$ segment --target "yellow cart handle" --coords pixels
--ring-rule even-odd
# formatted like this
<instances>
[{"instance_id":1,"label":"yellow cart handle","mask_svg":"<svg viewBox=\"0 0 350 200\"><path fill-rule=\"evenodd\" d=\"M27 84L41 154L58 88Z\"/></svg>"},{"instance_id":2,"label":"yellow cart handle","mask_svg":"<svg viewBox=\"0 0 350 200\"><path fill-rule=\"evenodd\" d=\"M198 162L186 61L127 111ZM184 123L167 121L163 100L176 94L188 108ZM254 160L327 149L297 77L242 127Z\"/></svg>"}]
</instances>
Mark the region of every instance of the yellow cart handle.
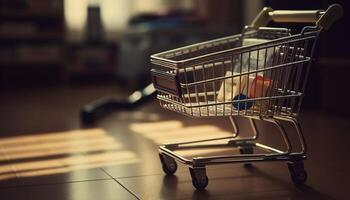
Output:
<instances>
[{"instance_id":1,"label":"yellow cart handle","mask_svg":"<svg viewBox=\"0 0 350 200\"><path fill-rule=\"evenodd\" d=\"M337 4L332 4L326 11L322 10L274 10L269 7L264 7L260 13L256 16L251 25L251 26L255 27L259 27L266 26L271 20L275 22L300 23L314 23L319 26L326 30L330 28L333 23L341 18L343 14L343 9L341 5Z\"/></svg>"}]
</instances>

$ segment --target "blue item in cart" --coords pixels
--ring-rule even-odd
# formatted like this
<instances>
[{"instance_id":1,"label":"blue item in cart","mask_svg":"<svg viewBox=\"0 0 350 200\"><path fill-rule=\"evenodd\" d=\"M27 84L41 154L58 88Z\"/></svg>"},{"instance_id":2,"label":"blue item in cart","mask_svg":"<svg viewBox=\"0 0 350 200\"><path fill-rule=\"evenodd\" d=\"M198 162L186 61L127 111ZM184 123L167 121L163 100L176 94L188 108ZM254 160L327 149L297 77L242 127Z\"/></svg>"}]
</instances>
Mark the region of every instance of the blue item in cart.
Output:
<instances>
[{"instance_id":1,"label":"blue item in cart","mask_svg":"<svg viewBox=\"0 0 350 200\"><path fill-rule=\"evenodd\" d=\"M244 102L234 102L233 105L234 108L242 110L243 109L248 109L252 107L253 103L251 101L248 101ZM247 96L241 93L238 95L237 95L232 99L235 100L239 100L248 99Z\"/></svg>"}]
</instances>

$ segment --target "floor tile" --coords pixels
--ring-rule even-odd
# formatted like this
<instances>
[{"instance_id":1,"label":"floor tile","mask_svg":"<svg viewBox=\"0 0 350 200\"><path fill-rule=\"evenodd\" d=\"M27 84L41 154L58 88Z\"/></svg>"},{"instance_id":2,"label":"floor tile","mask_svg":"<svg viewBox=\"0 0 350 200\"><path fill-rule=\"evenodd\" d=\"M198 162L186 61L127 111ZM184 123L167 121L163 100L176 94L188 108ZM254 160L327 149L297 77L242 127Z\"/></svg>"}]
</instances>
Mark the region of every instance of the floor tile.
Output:
<instances>
[{"instance_id":1,"label":"floor tile","mask_svg":"<svg viewBox=\"0 0 350 200\"><path fill-rule=\"evenodd\" d=\"M214 166L208 167L207 172L209 179L209 185L205 191L196 191L192 185L190 176L188 172L182 172L178 173L174 176L168 176L160 175L125 178L117 179L119 182L136 194L142 199L260 199L264 198L269 199L283 199L293 197L290 199L307 199L311 196L320 199L333 199L329 196L319 192L310 187L305 187L301 189L295 188L293 184L278 175L270 174L269 169L261 168L251 169L249 170L240 165L231 165L230 169L227 165L225 167L219 166Z\"/></svg>"},{"instance_id":2,"label":"floor tile","mask_svg":"<svg viewBox=\"0 0 350 200\"><path fill-rule=\"evenodd\" d=\"M103 180L112 179L100 169L76 170L78 171L67 172L58 170L53 169L55 170L44 172L45 174L41 174L43 173L41 171L38 175L37 173L33 173L22 175L23 174L18 175L17 181L17 185L19 186L24 185L37 185L46 184L63 183L81 181L99 180ZM49 175L47 174L46 173L49 173Z\"/></svg>"},{"instance_id":3,"label":"floor tile","mask_svg":"<svg viewBox=\"0 0 350 200\"><path fill-rule=\"evenodd\" d=\"M228 135L232 129L227 118L208 118L204 119L190 118L160 108L156 101L147 103L133 110L115 111L90 127L83 127L79 121L79 109L88 102L108 94L120 95L111 85L106 89L102 87L71 87L40 89L6 92L2 92L0 119L1 126L0 145L1 151L6 153L6 157L0 156L0 176L6 177L0 180L0 197L6 199L124 199L133 198L123 187L132 192L142 199L348 199L350 174L348 169L350 145L346 145L350 138L350 125L348 117L338 117L324 112L314 111L302 113L300 119L308 145L308 158L304 164L309 176L306 187L295 188L290 179L286 163L256 163L253 168L247 169L240 164L230 165L208 166L207 173L210 181L206 191L196 192L192 185L188 167L180 164L175 177L164 176L158 157L158 146L163 143ZM281 139L276 130L270 125L258 122L258 128L263 131L261 138L263 142L280 145ZM87 130L93 128L101 129L106 132L96 137L85 132L77 135L71 134L67 137L61 133L70 130ZM184 153L188 157L194 154L223 154L220 150L212 152L205 151L199 152L189 151ZM239 118L240 130L249 134L248 121ZM12 143L10 138L26 137L35 136L20 142L16 141ZM112 177L121 183L122 188ZM59 133L51 137L54 131ZM287 133L291 127L286 127Z\"/></svg>"},{"instance_id":4,"label":"floor tile","mask_svg":"<svg viewBox=\"0 0 350 200\"><path fill-rule=\"evenodd\" d=\"M134 154L123 151L120 143L101 129L89 129L85 130L79 130L39 134L30 134L23 136L3 138L0 141L6 160L1 167L11 169L16 173L18 185L27 185L51 183L56 183L104 179L111 179L100 167L113 164L123 159Z\"/></svg>"},{"instance_id":5,"label":"floor tile","mask_svg":"<svg viewBox=\"0 0 350 200\"><path fill-rule=\"evenodd\" d=\"M12 166L7 164L8 162L8 161L5 154L4 153L2 148L0 148L0 187L13 186L17 184L17 179L16 174Z\"/></svg>"},{"instance_id":6,"label":"floor tile","mask_svg":"<svg viewBox=\"0 0 350 200\"><path fill-rule=\"evenodd\" d=\"M0 195L2 199L11 200L18 200L22 199L35 200L48 200L46 199L55 200L74 200L78 199L91 200L109 200L122 199L129 200L138 199L113 180L102 180L98 181L94 181L78 182L62 184L43 185L37 186L20 187L4 188L0 188Z\"/></svg>"},{"instance_id":7,"label":"floor tile","mask_svg":"<svg viewBox=\"0 0 350 200\"><path fill-rule=\"evenodd\" d=\"M15 171L10 167L12 166L4 165L0 164L0 187L13 186L14 186L18 184L18 182Z\"/></svg>"}]
</instances>

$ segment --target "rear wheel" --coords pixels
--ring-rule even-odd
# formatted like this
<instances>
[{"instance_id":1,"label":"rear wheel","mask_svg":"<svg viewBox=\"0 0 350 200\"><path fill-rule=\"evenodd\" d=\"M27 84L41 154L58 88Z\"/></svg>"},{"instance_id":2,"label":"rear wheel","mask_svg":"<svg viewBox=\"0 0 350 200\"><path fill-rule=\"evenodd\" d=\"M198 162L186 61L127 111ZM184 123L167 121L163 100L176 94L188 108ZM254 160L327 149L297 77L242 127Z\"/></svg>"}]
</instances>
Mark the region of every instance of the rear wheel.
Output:
<instances>
[{"instance_id":1,"label":"rear wheel","mask_svg":"<svg viewBox=\"0 0 350 200\"><path fill-rule=\"evenodd\" d=\"M303 161L298 161L296 162L290 162L288 163L288 167L292 181L293 181L294 185L298 187L299 186L304 185L305 181L306 182L308 175L307 177L307 172L305 171Z\"/></svg>"},{"instance_id":2,"label":"rear wheel","mask_svg":"<svg viewBox=\"0 0 350 200\"><path fill-rule=\"evenodd\" d=\"M175 160L174 158L173 160L173 158L163 154L159 154L160 159L162 166L162 168L165 174L169 175L173 175L176 172L177 168L177 164Z\"/></svg>"},{"instance_id":3,"label":"rear wheel","mask_svg":"<svg viewBox=\"0 0 350 200\"><path fill-rule=\"evenodd\" d=\"M240 150L240 154L253 154L254 152L254 151L253 147L241 147ZM252 163L244 163L244 166L247 167L252 167Z\"/></svg>"}]
</instances>

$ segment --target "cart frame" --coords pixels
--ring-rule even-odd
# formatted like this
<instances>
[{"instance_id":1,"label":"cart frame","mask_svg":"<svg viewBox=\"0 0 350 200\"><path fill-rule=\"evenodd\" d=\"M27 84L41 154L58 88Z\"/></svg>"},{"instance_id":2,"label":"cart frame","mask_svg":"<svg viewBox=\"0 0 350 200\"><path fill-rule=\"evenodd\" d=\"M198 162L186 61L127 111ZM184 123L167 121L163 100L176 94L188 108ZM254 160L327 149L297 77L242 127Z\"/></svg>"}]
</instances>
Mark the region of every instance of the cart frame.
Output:
<instances>
[{"instance_id":1,"label":"cart frame","mask_svg":"<svg viewBox=\"0 0 350 200\"><path fill-rule=\"evenodd\" d=\"M303 160L306 159L307 145L300 125L297 119L305 89L311 64L314 60L314 52L321 30L328 30L332 24L342 16L342 6L333 3L326 11L321 10L307 11L281 11L266 7L259 13L250 26L246 26L242 34L223 38L152 55L151 60L153 65L152 74L154 87L160 92L158 98L162 107L193 117L228 116L234 131L232 136L180 143L166 144L159 147L159 154L164 173L170 175L174 174L177 169L176 161L185 164L189 167L193 185L198 190L204 190L208 184L208 178L206 174L206 165L237 163L242 163L250 167L252 162L271 161L287 161L292 181L297 186L304 184L307 178L307 174L304 168ZM202 56L208 56L213 60L228 56L233 58L232 54L241 55L242 64L242 54L248 52L250 57L250 52L257 51L259 56L259 50L268 48L294 41L306 39L312 39L309 55L304 55L303 59L290 61L266 68L249 71L245 74L259 73L299 64L306 70L299 90L283 92L279 95L249 99L237 99L228 101L218 102L216 98L212 103L207 100L209 96L206 88L204 95L206 103L192 104L191 98L199 99L196 85L204 84L217 81L225 81L225 79L240 77L239 87L241 87L242 66L239 74L221 77L214 77L210 79L181 82L177 74L186 73L186 66L203 63L199 56L193 58L169 59L171 56L176 57L177 52L190 51L194 46L219 43L224 40L233 43L238 42L248 30L265 26L272 20L278 22L311 22L317 25L312 27L308 26L304 27L299 35L281 36L270 41L255 45L246 46L214 52ZM257 142L261 133L256 126L255 120L271 123L277 128L283 140L285 149L280 149ZM239 148L240 154L232 155L223 155L186 158L175 152L179 150L205 148L213 148L230 147ZM248 119L253 134L249 137L240 137L240 131L234 116L242 116ZM247 102L251 101L255 102L269 100L269 109L253 111L247 110ZM290 138L281 122L291 123L298 140L298 148L292 145ZM289 99L295 98L293 107L289 109L290 104L270 105L274 99ZM233 103L244 103L246 108L233 112ZM207 142L225 140L225 143L211 144L204 144ZM188 87L195 87L194 95L190 94ZM155 69L159 67L167 68L166 73ZM254 149L260 149L266 153L254 153ZM217 96L217 89L213 87L213 96ZM208 109L211 105L214 110L211 115ZM218 107L222 105L222 112L218 112ZM293 58L295 52L298 47L294 45ZM229 113L225 110L229 104ZM188 101L182 100L188 97ZM187 90L187 93L182 92Z\"/></svg>"}]
</instances>

